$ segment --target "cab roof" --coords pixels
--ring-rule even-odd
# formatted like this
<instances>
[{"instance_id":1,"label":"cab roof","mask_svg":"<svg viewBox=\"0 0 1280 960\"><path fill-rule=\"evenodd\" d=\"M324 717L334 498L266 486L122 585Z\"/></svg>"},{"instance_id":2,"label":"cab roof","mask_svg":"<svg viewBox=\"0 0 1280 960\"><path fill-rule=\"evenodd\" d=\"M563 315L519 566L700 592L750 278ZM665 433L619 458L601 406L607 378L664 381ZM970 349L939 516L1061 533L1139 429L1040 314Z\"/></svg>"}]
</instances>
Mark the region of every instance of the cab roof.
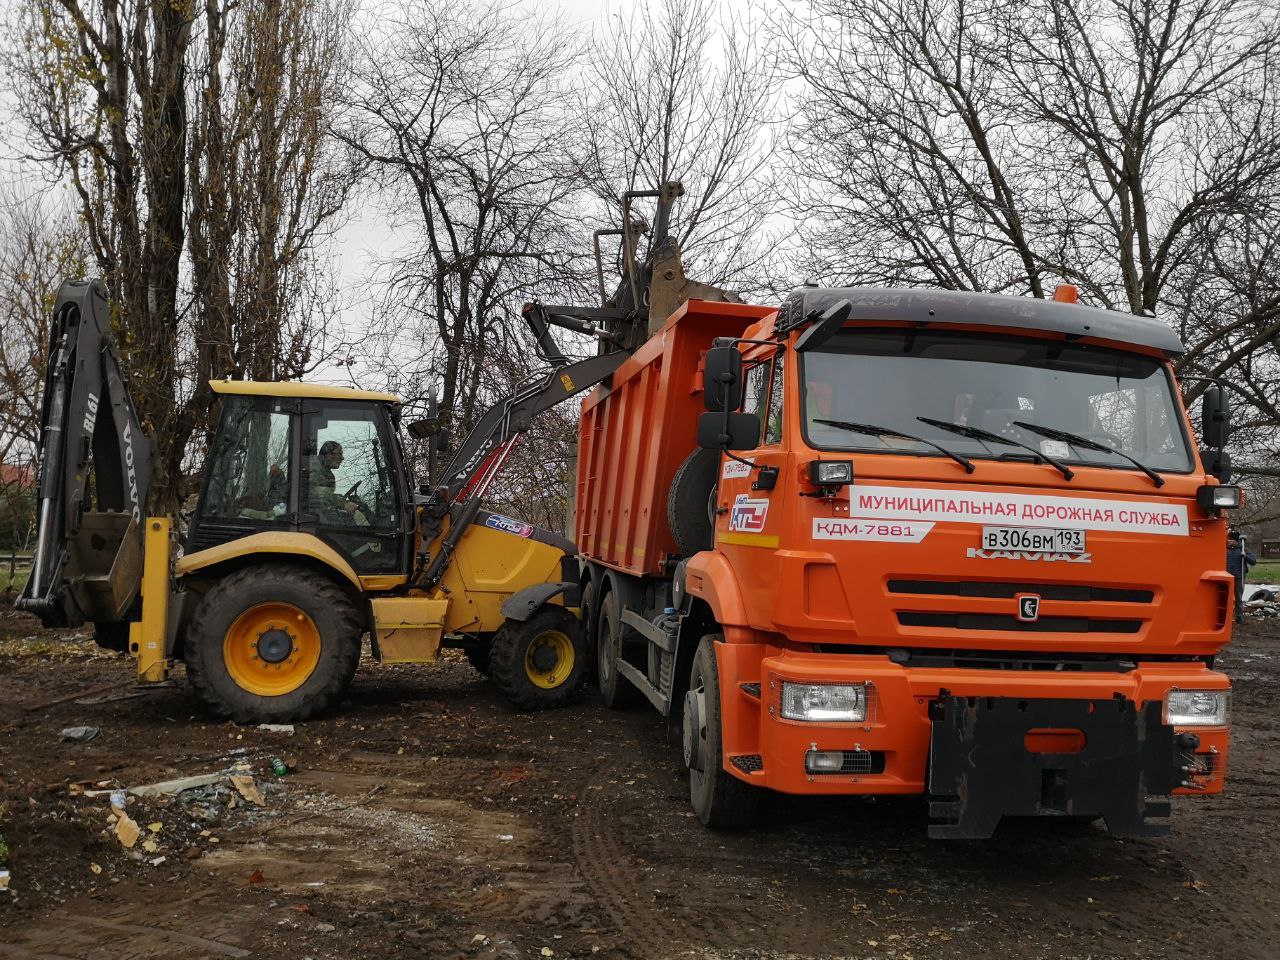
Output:
<instances>
[{"instance_id":1,"label":"cab roof","mask_svg":"<svg viewBox=\"0 0 1280 960\"><path fill-rule=\"evenodd\" d=\"M211 380L208 385L218 394L298 398L352 400L400 403L399 398L393 394L327 385L281 381L269 382L234 380Z\"/></svg>"},{"instance_id":2,"label":"cab roof","mask_svg":"<svg viewBox=\"0 0 1280 960\"><path fill-rule=\"evenodd\" d=\"M793 291L785 300L779 312L778 325L786 326L801 319L814 309L823 310L846 298L853 304L852 320L906 321L916 323L991 326L1060 333L1070 337L1090 337L1151 348L1172 356L1186 351L1181 339L1169 326L1155 319L1123 312L1036 298L949 290L863 287L837 288L804 287Z\"/></svg>"}]
</instances>

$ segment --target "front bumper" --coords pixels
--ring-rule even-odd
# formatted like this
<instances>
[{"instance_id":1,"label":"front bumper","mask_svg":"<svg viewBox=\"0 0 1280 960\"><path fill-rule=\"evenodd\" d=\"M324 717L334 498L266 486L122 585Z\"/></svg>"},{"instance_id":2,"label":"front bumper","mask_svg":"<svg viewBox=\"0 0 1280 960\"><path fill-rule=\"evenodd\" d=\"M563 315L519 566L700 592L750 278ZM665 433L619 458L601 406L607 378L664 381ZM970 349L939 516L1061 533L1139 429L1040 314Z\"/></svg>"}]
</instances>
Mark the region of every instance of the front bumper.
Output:
<instances>
[{"instance_id":1,"label":"front bumper","mask_svg":"<svg viewBox=\"0 0 1280 960\"><path fill-rule=\"evenodd\" d=\"M1167 815L1167 806L1146 800L1176 794L1210 794L1222 791L1228 746L1227 727L1176 728L1165 725L1160 712L1169 689L1227 689L1228 678L1197 661L1141 663L1126 672L982 669L903 666L880 654L802 653L761 644L718 643L726 769L740 779L783 792L799 794L929 794L938 806L934 814L971 831L985 830L988 818L1024 814L1104 815L1117 832L1146 832L1146 817ZM786 720L779 713L782 682L869 683L867 714L864 722L831 724ZM808 774L803 760L809 750L843 751L850 762L838 773ZM1134 816L1124 818L1119 797ZM1001 799L983 804L987 793Z\"/></svg>"}]
</instances>

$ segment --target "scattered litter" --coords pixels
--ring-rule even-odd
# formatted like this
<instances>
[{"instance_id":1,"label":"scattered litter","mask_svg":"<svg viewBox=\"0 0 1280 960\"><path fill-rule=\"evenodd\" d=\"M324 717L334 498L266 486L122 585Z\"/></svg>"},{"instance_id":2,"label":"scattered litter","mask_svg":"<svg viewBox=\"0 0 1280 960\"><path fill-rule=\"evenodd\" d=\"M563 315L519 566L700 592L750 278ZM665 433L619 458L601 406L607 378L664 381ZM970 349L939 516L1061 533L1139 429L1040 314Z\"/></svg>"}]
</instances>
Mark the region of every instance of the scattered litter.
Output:
<instances>
[{"instance_id":1,"label":"scattered litter","mask_svg":"<svg viewBox=\"0 0 1280 960\"><path fill-rule=\"evenodd\" d=\"M147 824L147 829L152 833L160 833L163 829L163 823L158 821Z\"/></svg>"},{"instance_id":2,"label":"scattered litter","mask_svg":"<svg viewBox=\"0 0 1280 960\"><path fill-rule=\"evenodd\" d=\"M117 788L111 790L109 794L111 807L123 810L126 806L127 802L127 792L123 789Z\"/></svg>"},{"instance_id":3,"label":"scattered litter","mask_svg":"<svg viewBox=\"0 0 1280 960\"><path fill-rule=\"evenodd\" d=\"M115 835L126 849L132 849L141 835L141 831L136 822L127 814L122 812L118 816L114 829Z\"/></svg>"},{"instance_id":4,"label":"scattered litter","mask_svg":"<svg viewBox=\"0 0 1280 960\"><path fill-rule=\"evenodd\" d=\"M271 765L273 773L278 777L283 777L289 772L289 768L281 758L272 758Z\"/></svg>"},{"instance_id":5,"label":"scattered litter","mask_svg":"<svg viewBox=\"0 0 1280 960\"><path fill-rule=\"evenodd\" d=\"M324 886L324 881L304 882L303 886L312 888L316 888Z\"/></svg>"},{"instance_id":6,"label":"scattered litter","mask_svg":"<svg viewBox=\"0 0 1280 960\"><path fill-rule=\"evenodd\" d=\"M542 957L552 957L555 955L553 950L549 947L544 946L541 949L540 953Z\"/></svg>"},{"instance_id":7,"label":"scattered litter","mask_svg":"<svg viewBox=\"0 0 1280 960\"><path fill-rule=\"evenodd\" d=\"M488 942L488 938L483 933L478 933L473 936L471 943L474 945L484 944Z\"/></svg>"},{"instance_id":8,"label":"scattered litter","mask_svg":"<svg viewBox=\"0 0 1280 960\"><path fill-rule=\"evenodd\" d=\"M329 923L318 923L315 928L318 932L322 932L327 933L336 931L336 926Z\"/></svg>"},{"instance_id":9,"label":"scattered litter","mask_svg":"<svg viewBox=\"0 0 1280 960\"><path fill-rule=\"evenodd\" d=\"M497 840L505 842L509 842L514 840L514 835L510 834L502 834L497 836Z\"/></svg>"},{"instance_id":10,"label":"scattered litter","mask_svg":"<svg viewBox=\"0 0 1280 960\"><path fill-rule=\"evenodd\" d=\"M184 791L206 786L216 783L224 778L224 773L214 773L160 782L142 786L130 788L128 792L136 796L146 796L175 795Z\"/></svg>"},{"instance_id":11,"label":"scattered litter","mask_svg":"<svg viewBox=\"0 0 1280 960\"><path fill-rule=\"evenodd\" d=\"M0 892L5 892L9 890L10 871L6 869L0 869Z\"/></svg>"},{"instance_id":12,"label":"scattered litter","mask_svg":"<svg viewBox=\"0 0 1280 960\"><path fill-rule=\"evenodd\" d=\"M93 726L75 726L62 729L60 736L60 740L64 742L87 743L91 741L98 736L100 732L100 728Z\"/></svg>"},{"instance_id":13,"label":"scattered litter","mask_svg":"<svg viewBox=\"0 0 1280 960\"><path fill-rule=\"evenodd\" d=\"M260 884L265 882L264 874L260 868L255 868L248 878L247 883L250 884Z\"/></svg>"},{"instance_id":14,"label":"scattered litter","mask_svg":"<svg viewBox=\"0 0 1280 960\"><path fill-rule=\"evenodd\" d=\"M143 850L148 853L154 853L158 852L158 844L156 840L149 838L143 842Z\"/></svg>"},{"instance_id":15,"label":"scattered litter","mask_svg":"<svg viewBox=\"0 0 1280 960\"><path fill-rule=\"evenodd\" d=\"M241 795L247 800L259 806L264 806L266 801L252 777L247 775L232 775L229 779Z\"/></svg>"},{"instance_id":16,"label":"scattered litter","mask_svg":"<svg viewBox=\"0 0 1280 960\"><path fill-rule=\"evenodd\" d=\"M102 867L95 862L91 862L89 866L91 872L95 875L100 875L102 872Z\"/></svg>"},{"instance_id":17,"label":"scattered litter","mask_svg":"<svg viewBox=\"0 0 1280 960\"><path fill-rule=\"evenodd\" d=\"M150 860L149 863L152 867L158 866L166 862L167 858L163 855Z\"/></svg>"},{"instance_id":18,"label":"scattered litter","mask_svg":"<svg viewBox=\"0 0 1280 960\"><path fill-rule=\"evenodd\" d=\"M258 729L269 732L282 733L289 735L293 735L295 731L294 724L280 724L264 723L258 725Z\"/></svg>"}]
</instances>

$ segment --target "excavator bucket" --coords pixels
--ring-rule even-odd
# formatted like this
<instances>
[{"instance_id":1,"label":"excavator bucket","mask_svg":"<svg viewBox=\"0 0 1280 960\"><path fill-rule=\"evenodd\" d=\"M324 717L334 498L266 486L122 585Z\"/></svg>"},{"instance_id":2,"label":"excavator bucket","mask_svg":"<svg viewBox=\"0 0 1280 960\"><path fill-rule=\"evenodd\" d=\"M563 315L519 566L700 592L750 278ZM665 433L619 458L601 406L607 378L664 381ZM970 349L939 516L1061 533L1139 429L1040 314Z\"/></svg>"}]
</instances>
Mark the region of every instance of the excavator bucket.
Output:
<instances>
[{"instance_id":1,"label":"excavator bucket","mask_svg":"<svg viewBox=\"0 0 1280 960\"><path fill-rule=\"evenodd\" d=\"M130 609L138 595L143 569L142 513L148 492L153 454L128 394L126 380L110 332L110 313L105 289L99 281L71 281L62 285L55 304L43 398L39 481L37 487L38 528L31 576L16 606L38 616L46 626L79 626L87 621L108 624L129 620Z\"/></svg>"}]
</instances>

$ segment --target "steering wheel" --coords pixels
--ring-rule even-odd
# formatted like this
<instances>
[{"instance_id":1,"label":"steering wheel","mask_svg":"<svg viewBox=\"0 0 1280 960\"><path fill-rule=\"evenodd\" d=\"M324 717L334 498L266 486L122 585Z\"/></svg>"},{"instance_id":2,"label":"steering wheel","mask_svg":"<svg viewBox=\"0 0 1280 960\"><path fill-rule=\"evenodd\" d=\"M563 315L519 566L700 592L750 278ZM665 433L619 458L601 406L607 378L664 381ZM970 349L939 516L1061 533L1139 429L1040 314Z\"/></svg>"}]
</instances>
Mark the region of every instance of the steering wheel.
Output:
<instances>
[{"instance_id":1,"label":"steering wheel","mask_svg":"<svg viewBox=\"0 0 1280 960\"><path fill-rule=\"evenodd\" d=\"M352 518L357 526L371 526L370 519L371 511L369 507L357 494L362 481L358 481L348 489L342 498L344 501L355 505L357 509L352 514Z\"/></svg>"}]
</instances>

